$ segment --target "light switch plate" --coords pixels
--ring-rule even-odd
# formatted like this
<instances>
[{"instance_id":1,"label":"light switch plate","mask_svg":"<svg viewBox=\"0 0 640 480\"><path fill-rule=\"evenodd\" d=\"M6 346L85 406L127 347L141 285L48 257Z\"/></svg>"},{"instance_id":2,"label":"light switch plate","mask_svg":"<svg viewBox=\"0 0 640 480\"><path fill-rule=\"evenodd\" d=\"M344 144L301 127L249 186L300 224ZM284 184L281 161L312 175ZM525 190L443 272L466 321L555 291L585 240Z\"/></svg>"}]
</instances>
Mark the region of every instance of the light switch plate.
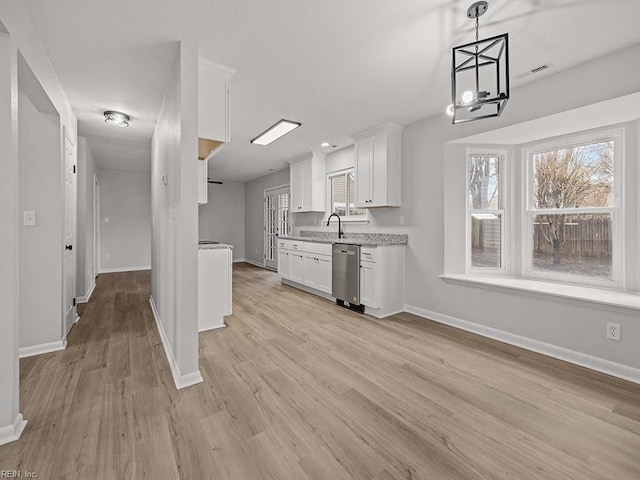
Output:
<instances>
[{"instance_id":1,"label":"light switch plate","mask_svg":"<svg viewBox=\"0 0 640 480\"><path fill-rule=\"evenodd\" d=\"M108 217L105 217L104 222L108 224L109 222L110 224L110 217L106 216Z\"/></svg>"},{"instance_id":2,"label":"light switch plate","mask_svg":"<svg viewBox=\"0 0 640 480\"><path fill-rule=\"evenodd\" d=\"M24 211L23 214L23 220L24 226L35 226L36 224L36 212L34 211Z\"/></svg>"}]
</instances>

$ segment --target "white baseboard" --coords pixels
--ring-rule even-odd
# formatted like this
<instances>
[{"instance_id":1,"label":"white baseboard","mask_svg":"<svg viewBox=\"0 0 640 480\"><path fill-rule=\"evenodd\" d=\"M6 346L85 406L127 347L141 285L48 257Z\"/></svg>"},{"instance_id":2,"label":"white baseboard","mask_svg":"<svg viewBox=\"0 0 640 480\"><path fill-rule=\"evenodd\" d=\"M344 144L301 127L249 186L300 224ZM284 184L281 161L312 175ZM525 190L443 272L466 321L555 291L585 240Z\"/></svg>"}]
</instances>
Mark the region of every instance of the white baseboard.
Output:
<instances>
[{"instance_id":1,"label":"white baseboard","mask_svg":"<svg viewBox=\"0 0 640 480\"><path fill-rule=\"evenodd\" d=\"M242 263L246 262L246 259L244 258L240 258L242 259L235 259L234 258L233 263Z\"/></svg>"},{"instance_id":2,"label":"white baseboard","mask_svg":"<svg viewBox=\"0 0 640 480\"><path fill-rule=\"evenodd\" d=\"M176 360L167 337L154 301L152 296L149 300L153 314L161 339L164 349L172 374L176 388L179 389L185 388L203 382L203 379L199 370L197 370L188 374L181 374Z\"/></svg>"},{"instance_id":3,"label":"white baseboard","mask_svg":"<svg viewBox=\"0 0 640 480\"><path fill-rule=\"evenodd\" d=\"M67 343L66 339L64 340L37 345L25 347L21 347L19 350L19 358L24 358L47 353L63 350L66 348Z\"/></svg>"},{"instance_id":4,"label":"white baseboard","mask_svg":"<svg viewBox=\"0 0 640 480\"><path fill-rule=\"evenodd\" d=\"M640 384L640 369L618 363L536 340L489 327L411 305L405 305L405 311L430 320L464 330L505 343L561 360L635 383Z\"/></svg>"},{"instance_id":5,"label":"white baseboard","mask_svg":"<svg viewBox=\"0 0 640 480\"><path fill-rule=\"evenodd\" d=\"M76 297L76 303L88 303L92 294L95 289L96 285L95 280L86 294L86 295L80 297Z\"/></svg>"},{"instance_id":6,"label":"white baseboard","mask_svg":"<svg viewBox=\"0 0 640 480\"><path fill-rule=\"evenodd\" d=\"M245 259L244 262L259 267L263 268L265 267L264 262L262 263L256 262L252 260L248 259Z\"/></svg>"},{"instance_id":7,"label":"white baseboard","mask_svg":"<svg viewBox=\"0 0 640 480\"><path fill-rule=\"evenodd\" d=\"M27 423L24 419L22 414L18 413L15 418L13 423L9 425L0 427L0 445L2 445L15 441L19 439Z\"/></svg>"},{"instance_id":8,"label":"white baseboard","mask_svg":"<svg viewBox=\"0 0 640 480\"><path fill-rule=\"evenodd\" d=\"M135 266L131 267L127 267L107 268L102 268L99 273L116 273L129 272L136 271L151 270L151 266Z\"/></svg>"}]
</instances>

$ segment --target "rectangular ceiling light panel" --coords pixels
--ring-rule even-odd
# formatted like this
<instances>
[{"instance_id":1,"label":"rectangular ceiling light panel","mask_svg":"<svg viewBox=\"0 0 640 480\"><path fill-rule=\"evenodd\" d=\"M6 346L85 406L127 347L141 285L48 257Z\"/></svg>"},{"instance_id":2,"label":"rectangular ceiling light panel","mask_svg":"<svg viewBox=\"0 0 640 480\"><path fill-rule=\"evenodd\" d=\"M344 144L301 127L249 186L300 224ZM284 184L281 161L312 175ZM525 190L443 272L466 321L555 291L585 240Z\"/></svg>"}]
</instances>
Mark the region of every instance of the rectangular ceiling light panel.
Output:
<instances>
[{"instance_id":1,"label":"rectangular ceiling light panel","mask_svg":"<svg viewBox=\"0 0 640 480\"><path fill-rule=\"evenodd\" d=\"M267 145L280 138L295 129L301 126L301 123L291 121L282 119L255 138L251 140L251 143L262 145Z\"/></svg>"}]
</instances>

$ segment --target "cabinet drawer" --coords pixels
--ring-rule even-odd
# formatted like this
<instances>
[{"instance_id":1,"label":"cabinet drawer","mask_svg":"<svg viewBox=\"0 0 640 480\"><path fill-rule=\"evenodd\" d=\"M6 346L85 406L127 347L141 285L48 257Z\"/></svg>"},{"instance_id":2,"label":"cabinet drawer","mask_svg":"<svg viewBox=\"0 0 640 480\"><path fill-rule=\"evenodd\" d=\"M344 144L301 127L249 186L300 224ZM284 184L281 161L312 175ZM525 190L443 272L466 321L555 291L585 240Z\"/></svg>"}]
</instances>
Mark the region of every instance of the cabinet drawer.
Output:
<instances>
[{"instance_id":1,"label":"cabinet drawer","mask_svg":"<svg viewBox=\"0 0 640 480\"><path fill-rule=\"evenodd\" d=\"M305 251L305 242L290 240L278 239L278 249L298 251Z\"/></svg>"},{"instance_id":2,"label":"cabinet drawer","mask_svg":"<svg viewBox=\"0 0 640 480\"><path fill-rule=\"evenodd\" d=\"M332 244L326 243L305 242L304 247L304 251L310 253L321 255L326 255L331 256L332 252Z\"/></svg>"},{"instance_id":3,"label":"cabinet drawer","mask_svg":"<svg viewBox=\"0 0 640 480\"><path fill-rule=\"evenodd\" d=\"M361 260L363 261L367 261L376 262L377 260L377 248L367 247L362 247L361 250Z\"/></svg>"}]
</instances>

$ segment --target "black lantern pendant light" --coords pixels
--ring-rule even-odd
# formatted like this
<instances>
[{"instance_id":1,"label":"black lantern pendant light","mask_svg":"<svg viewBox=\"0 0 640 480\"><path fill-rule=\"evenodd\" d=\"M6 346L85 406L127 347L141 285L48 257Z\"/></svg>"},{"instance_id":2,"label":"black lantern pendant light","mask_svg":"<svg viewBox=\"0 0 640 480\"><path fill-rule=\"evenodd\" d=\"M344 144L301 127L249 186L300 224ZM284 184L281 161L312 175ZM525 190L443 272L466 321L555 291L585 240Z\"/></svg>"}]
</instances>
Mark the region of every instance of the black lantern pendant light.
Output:
<instances>
[{"instance_id":1,"label":"black lantern pendant light","mask_svg":"<svg viewBox=\"0 0 640 480\"><path fill-rule=\"evenodd\" d=\"M509 70L508 47L508 33L485 39L479 40L479 19L488 9L488 1L478 1L469 7L466 14L470 18L475 18L476 41L453 48L451 80L452 84L452 104L449 108L449 112L453 117L452 123L462 123L487 118L500 116L509 98Z\"/></svg>"}]
</instances>

